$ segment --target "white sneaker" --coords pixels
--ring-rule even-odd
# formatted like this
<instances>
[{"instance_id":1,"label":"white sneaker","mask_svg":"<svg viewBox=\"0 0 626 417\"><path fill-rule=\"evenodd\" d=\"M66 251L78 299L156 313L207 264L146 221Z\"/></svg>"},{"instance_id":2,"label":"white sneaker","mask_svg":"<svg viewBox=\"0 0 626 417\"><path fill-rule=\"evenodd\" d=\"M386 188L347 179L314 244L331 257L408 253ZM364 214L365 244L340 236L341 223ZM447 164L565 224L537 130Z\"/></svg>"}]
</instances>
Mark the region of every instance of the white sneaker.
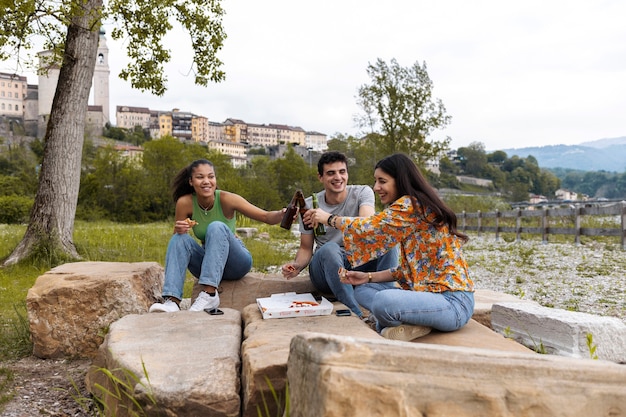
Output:
<instances>
[{"instance_id":1,"label":"white sneaker","mask_svg":"<svg viewBox=\"0 0 626 417\"><path fill-rule=\"evenodd\" d=\"M156 303L152 305L149 309L150 314L151 313L156 312L175 312L180 311L180 309L178 305L173 301L170 299L168 299L162 303Z\"/></svg>"},{"instance_id":2,"label":"white sneaker","mask_svg":"<svg viewBox=\"0 0 626 417\"><path fill-rule=\"evenodd\" d=\"M193 304L189 309L189 311L203 311L206 309L210 309L210 310L218 308L220 304L219 294L216 290L215 295L211 295L204 291L201 291Z\"/></svg>"},{"instance_id":3,"label":"white sneaker","mask_svg":"<svg viewBox=\"0 0 626 417\"><path fill-rule=\"evenodd\" d=\"M431 329L430 327L415 325L402 324L398 326L387 327L382 330L381 335L386 338L392 340L411 341L418 338L426 335L430 333Z\"/></svg>"}]
</instances>

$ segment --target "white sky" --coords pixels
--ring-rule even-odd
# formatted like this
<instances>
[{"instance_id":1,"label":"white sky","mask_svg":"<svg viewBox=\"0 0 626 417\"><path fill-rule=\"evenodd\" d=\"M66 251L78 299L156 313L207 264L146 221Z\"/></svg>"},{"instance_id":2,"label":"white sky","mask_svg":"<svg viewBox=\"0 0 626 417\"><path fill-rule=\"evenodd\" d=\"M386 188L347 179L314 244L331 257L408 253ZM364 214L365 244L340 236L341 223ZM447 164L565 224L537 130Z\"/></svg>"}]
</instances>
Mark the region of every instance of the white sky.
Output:
<instances>
[{"instance_id":1,"label":"white sky","mask_svg":"<svg viewBox=\"0 0 626 417\"><path fill-rule=\"evenodd\" d=\"M218 56L224 63L227 81L205 87L195 86L189 69L191 62L190 42L180 33L169 38L166 45L173 49L173 61L168 67L168 92L161 98L134 90L116 76L127 62L121 45L108 40L111 75L111 115L114 120L116 105L140 106L160 110L178 108L208 117L212 121L220 122L230 117L258 124L269 123L286 124L331 135L338 133L358 135L353 116L360 111L356 104L357 88L368 81L366 66L380 58L388 62L394 57L403 67L426 61L429 75L434 84L433 96L442 100L453 121L445 131L436 131L431 138L452 137L452 149L479 141L489 150L558 144L574 144L604 138L626 136L626 2L622 0L529 0L522 2L487 0L389 0L320 0L313 2L281 0L224 0L226 41Z\"/></svg>"}]
</instances>

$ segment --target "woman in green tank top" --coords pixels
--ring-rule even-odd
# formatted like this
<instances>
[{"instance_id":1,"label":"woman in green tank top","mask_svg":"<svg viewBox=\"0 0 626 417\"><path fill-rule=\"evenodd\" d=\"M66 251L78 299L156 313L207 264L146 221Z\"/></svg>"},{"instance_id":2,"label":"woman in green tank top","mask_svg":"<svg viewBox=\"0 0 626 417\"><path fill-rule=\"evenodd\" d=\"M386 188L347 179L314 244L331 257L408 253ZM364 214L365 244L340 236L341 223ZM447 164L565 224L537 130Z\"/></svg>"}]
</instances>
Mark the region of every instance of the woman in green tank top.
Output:
<instances>
[{"instance_id":1,"label":"woman in green tank top","mask_svg":"<svg viewBox=\"0 0 626 417\"><path fill-rule=\"evenodd\" d=\"M252 257L242 241L235 234L236 211L252 219L272 225L280 223L284 210L267 211L255 206L239 195L218 189L214 165L206 159L200 159L193 162L178 173L174 179L172 187L173 198L176 203L174 233L168 244L165 263L165 279L162 294L164 302L152 304L149 312L179 312L187 269L198 278L202 291L189 310L199 311L216 309L219 305L219 296L217 289L222 279L231 280L239 279L249 272L252 266ZM200 243L189 234L191 228Z\"/></svg>"}]
</instances>

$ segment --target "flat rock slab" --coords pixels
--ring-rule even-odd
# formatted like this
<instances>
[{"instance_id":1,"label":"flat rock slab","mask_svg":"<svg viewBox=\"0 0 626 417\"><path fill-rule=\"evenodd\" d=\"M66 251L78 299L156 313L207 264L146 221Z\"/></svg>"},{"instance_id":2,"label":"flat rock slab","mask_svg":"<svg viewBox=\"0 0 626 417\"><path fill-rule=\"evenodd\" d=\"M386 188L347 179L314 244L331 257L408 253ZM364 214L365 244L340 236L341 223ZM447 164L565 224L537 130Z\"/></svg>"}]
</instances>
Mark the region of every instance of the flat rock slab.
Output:
<instances>
[{"instance_id":1,"label":"flat rock slab","mask_svg":"<svg viewBox=\"0 0 626 417\"><path fill-rule=\"evenodd\" d=\"M502 303L493 305L492 316L492 325L494 330L513 338L523 344L539 351L551 354L581 358L590 358L596 354L598 358L618 363L626 363L626 324L618 318L600 316L589 314L545 307L533 304L509 303ZM591 345L596 348L593 355L588 344L587 335L591 335Z\"/></svg>"},{"instance_id":2,"label":"flat rock slab","mask_svg":"<svg viewBox=\"0 0 626 417\"><path fill-rule=\"evenodd\" d=\"M224 416L235 417L240 415L240 379L241 315L237 310L222 308L224 315L211 315L201 312L156 313L127 316L113 323L86 380L89 391L109 405L111 416L129 415L125 408L131 407L129 401L119 401L97 389L97 383L113 391L112 381L99 369L105 368L120 375L121 370L130 371L134 377L130 394L141 404L146 415L180 416ZM155 400L157 404L152 404L151 397Z\"/></svg>"},{"instance_id":3,"label":"flat rock slab","mask_svg":"<svg viewBox=\"0 0 626 417\"><path fill-rule=\"evenodd\" d=\"M277 392L284 394L287 370L287 365L291 340L295 335L305 332L318 332L349 337L354 337L376 339L384 339L355 315L344 317L339 317L335 315L273 319L263 319L257 304L246 306L242 313L244 324L244 340L242 346L242 376L243 408L242 416L257 417L257 405L263 405L263 396L267 401L270 411L269 415L276 415L278 407L273 400L268 381ZM335 309L346 307L340 303L334 303Z\"/></svg>"},{"instance_id":4,"label":"flat rock slab","mask_svg":"<svg viewBox=\"0 0 626 417\"><path fill-rule=\"evenodd\" d=\"M291 417L392 416L419 417L427 416L482 417L525 416L557 417L626 416L626 367L609 362L541 355L467 348L393 341L378 339L361 339L324 334L305 333L294 336L291 342L288 365Z\"/></svg>"},{"instance_id":5,"label":"flat rock slab","mask_svg":"<svg viewBox=\"0 0 626 417\"><path fill-rule=\"evenodd\" d=\"M481 324L491 329L491 313L493 305L499 303L511 302L512 303L529 303L538 305L535 301L521 299L513 295L508 294L491 290L481 289L477 289L474 294L475 304L474 313L472 318Z\"/></svg>"},{"instance_id":6,"label":"flat rock slab","mask_svg":"<svg viewBox=\"0 0 626 417\"><path fill-rule=\"evenodd\" d=\"M309 279L309 275L303 273L298 276L288 280L277 274L267 274L254 272L249 272L242 279L234 281L223 280L220 284L220 302L222 307L235 309L241 311L247 306L251 304L255 304L257 298L262 298L271 296L271 294L291 292L302 293L311 293L315 291L315 288ZM191 299L192 303L200 292L200 288L196 280Z\"/></svg>"},{"instance_id":7,"label":"flat rock slab","mask_svg":"<svg viewBox=\"0 0 626 417\"><path fill-rule=\"evenodd\" d=\"M33 355L42 358L94 358L110 324L126 315L146 312L149 307L160 295L163 282L163 268L157 263L151 262L128 263L124 262L77 262L60 265L38 277L33 287L29 289L26 299L30 331L33 343Z\"/></svg>"},{"instance_id":8,"label":"flat rock slab","mask_svg":"<svg viewBox=\"0 0 626 417\"><path fill-rule=\"evenodd\" d=\"M506 338L502 335L496 332L472 319L468 323L468 324L459 330L452 332L441 332L434 330L429 334L425 336L412 341L412 343L421 343L461 347L476 348L501 351L525 353L535 355L535 352L525 346L510 338Z\"/></svg>"}]
</instances>

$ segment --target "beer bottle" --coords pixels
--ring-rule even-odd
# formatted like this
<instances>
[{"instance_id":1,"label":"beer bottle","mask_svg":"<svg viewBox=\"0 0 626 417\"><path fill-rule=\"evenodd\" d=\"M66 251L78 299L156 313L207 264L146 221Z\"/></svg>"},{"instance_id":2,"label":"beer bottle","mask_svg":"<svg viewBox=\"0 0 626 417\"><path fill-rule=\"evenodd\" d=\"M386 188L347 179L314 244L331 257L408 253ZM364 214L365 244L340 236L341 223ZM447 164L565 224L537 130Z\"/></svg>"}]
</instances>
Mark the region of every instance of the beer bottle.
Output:
<instances>
[{"instance_id":1,"label":"beer bottle","mask_svg":"<svg viewBox=\"0 0 626 417\"><path fill-rule=\"evenodd\" d=\"M303 217L304 215L308 210L303 194L300 189L296 191L297 197L297 204L299 207L299 211L303 226L305 230L313 230L312 226L308 225L303 221Z\"/></svg>"},{"instance_id":2,"label":"beer bottle","mask_svg":"<svg viewBox=\"0 0 626 417\"><path fill-rule=\"evenodd\" d=\"M314 233L316 235L325 235L326 233L326 229L324 224L320 223L319 222L316 228L315 226ZM314 209L319 207L319 206L316 193L312 193L312 206Z\"/></svg>"},{"instance_id":3,"label":"beer bottle","mask_svg":"<svg viewBox=\"0 0 626 417\"><path fill-rule=\"evenodd\" d=\"M281 221L280 226L285 229L290 230L295 216L298 211L297 200L297 192L296 192L288 205Z\"/></svg>"}]
</instances>

